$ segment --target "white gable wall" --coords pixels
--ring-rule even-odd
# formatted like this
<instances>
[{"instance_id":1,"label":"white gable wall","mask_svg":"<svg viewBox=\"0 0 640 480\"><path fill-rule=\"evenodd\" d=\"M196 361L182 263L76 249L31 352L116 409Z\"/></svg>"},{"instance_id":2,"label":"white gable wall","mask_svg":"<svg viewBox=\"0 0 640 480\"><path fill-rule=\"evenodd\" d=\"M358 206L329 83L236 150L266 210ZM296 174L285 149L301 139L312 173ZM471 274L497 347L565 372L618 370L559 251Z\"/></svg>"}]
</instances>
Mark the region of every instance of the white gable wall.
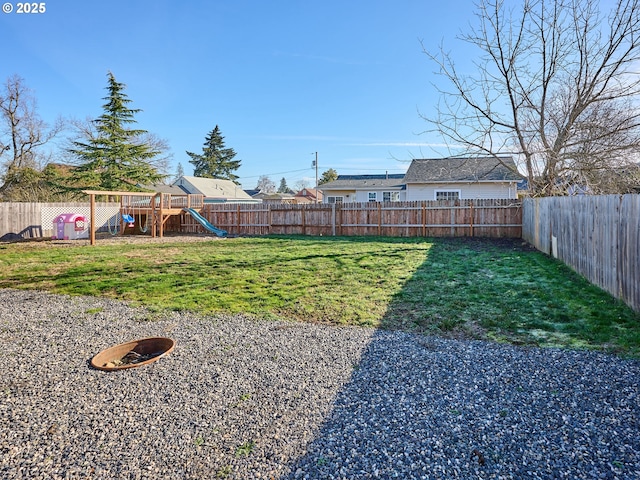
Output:
<instances>
[{"instance_id":1,"label":"white gable wall","mask_svg":"<svg viewBox=\"0 0 640 480\"><path fill-rule=\"evenodd\" d=\"M507 183L448 183L426 184L407 184L406 191L406 201L412 201L435 200L435 191L460 191L460 199L517 199L517 186L515 182Z\"/></svg>"},{"instance_id":2,"label":"white gable wall","mask_svg":"<svg viewBox=\"0 0 640 480\"><path fill-rule=\"evenodd\" d=\"M197 194L202 193L197 189L196 189L194 185L183 177L182 177L172 184L183 188L190 194Z\"/></svg>"},{"instance_id":3,"label":"white gable wall","mask_svg":"<svg viewBox=\"0 0 640 480\"><path fill-rule=\"evenodd\" d=\"M349 202L355 202L355 190L322 190L321 185L319 188L322 192L323 197L322 200L323 203L329 203L328 197L342 197L344 203Z\"/></svg>"},{"instance_id":4,"label":"white gable wall","mask_svg":"<svg viewBox=\"0 0 640 480\"><path fill-rule=\"evenodd\" d=\"M405 191L397 188L374 188L358 190L355 193L355 199L352 201L359 202L369 202L369 192L376 192L376 201L381 202L383 201L383 192L395 192L399 193L399 201L405 201Z\"/></svg>"}]
</instances>

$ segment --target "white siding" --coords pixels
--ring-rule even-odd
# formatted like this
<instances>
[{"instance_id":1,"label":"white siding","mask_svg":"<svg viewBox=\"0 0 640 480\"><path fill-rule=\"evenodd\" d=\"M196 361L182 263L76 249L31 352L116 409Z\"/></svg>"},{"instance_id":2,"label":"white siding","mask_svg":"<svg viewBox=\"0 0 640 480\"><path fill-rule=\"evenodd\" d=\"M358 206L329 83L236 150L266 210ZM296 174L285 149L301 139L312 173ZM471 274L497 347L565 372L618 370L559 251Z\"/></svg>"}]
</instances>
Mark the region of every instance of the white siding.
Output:
<instances>
[{"instance_id":1,"label":"white siding","mask_svg":"<svg viewBox=\"0 0 640 480\"><path fill-rule=\"evenodd\" d=\"M369 202L369 192L376 192L376 200L382 203L383 199L383 192L400 192L400 201L404 201L404 191L402 191L397 188L370 188L372 189L361 190L355 191L355 200L351 201L362 202Z\"/></svg>"},{"instance_id":2,"label":"white siding","mask_svg":"<svg viewBox=\"0 0 640 480\"><path fill-rule=\"evenodd\" d=\"M350 202L355 202L355 190L323 190L320 186L319 190L322 191L323 197L323 203L328 203L328 197L343 197L343 202L347 203Z\"/></svg>"},{"instance_id":3,"label":"white siding","mask_svg":"<svg viewBox=\"0 0 640 480\"><path fill-rule=\"evenodd\" d=\"M517 199L517 187L515 183L454 183L450 184L442 183L436 184L408 184L406 192L406 201L435 200L435 190L459 190L461 199Z\"/></svg>"}]
</instances>

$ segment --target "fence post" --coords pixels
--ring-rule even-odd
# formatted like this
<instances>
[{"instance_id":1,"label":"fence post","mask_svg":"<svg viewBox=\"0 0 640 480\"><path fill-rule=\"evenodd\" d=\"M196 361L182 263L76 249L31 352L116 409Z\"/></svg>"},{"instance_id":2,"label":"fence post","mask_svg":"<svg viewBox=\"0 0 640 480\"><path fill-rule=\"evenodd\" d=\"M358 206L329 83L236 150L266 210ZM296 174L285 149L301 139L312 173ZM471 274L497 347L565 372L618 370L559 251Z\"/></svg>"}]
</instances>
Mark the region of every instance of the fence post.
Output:
<instances>
[{"instance_id":1,"label":"fence post","mask_svg":"<svg viewBox=\"0 0 640 480\"><path fill-rule=\"evenodd\" d=\"M237 234L240 235L240 218L241 214L240 205L238 202L237 207L237 219L236 223L237 227Z\"/></svg>"},{"instance_id":2,"label":"fence post","mask_svg":"<svg viewBox=\"0 0 640 480\"><path fill-rule=\"evenodd\" d=\"M332 225L332 236L336 236L336 204L334 203L331 205L332 209L331 217Z\"/></svg>"},{"instance_id":3,"label":"fence post","mask_svg":"<svg viewBox=\"0 0 640 480\"><path fill-rule=\"evenodd\" d=\"M381 203L379 202L377 203L378 217L378 236L381 236L382 217Z\"/></svg>"},{"instance_id":4,"label":"fence post","mask_svg":"<svg viewBox=\"0 0 640 480\"><path fill-rule=\"evenodd\" d=\"M96 209L95 194L91 194L90 197L90 245L96 245Z\"/></svg>"},{"instance_id":5,"label":"fence post","mask_svg":"<svg viewBox=\"0 0 640 480\"><path fill-rule=\"evenodd\" d=\"M474 215L473 200L471 200L469 205L470 209L470 237L474 237Z\"/></svg>"},{"instance_id":6,"label":"fence post","mask_svg":"<svg viewBox=\"0 0 640 480\"><path fill-rule=\"evenodd\" d=\"M306 217L305 213L306 209L306 205L303 205L302 212L301 210L302 219L301 217L302 225L302 235L305 235L306 233Z\"/></svg>"}]
</instances>

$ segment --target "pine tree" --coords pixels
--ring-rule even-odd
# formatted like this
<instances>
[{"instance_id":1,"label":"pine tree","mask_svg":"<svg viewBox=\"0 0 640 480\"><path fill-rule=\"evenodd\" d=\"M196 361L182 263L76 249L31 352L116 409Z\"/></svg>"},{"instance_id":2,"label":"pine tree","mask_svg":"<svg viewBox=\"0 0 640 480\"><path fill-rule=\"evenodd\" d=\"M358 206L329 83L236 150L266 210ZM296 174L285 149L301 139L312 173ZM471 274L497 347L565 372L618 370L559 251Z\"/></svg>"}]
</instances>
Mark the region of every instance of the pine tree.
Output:
<instances>
[{"instance_id":1,"label":"pine tree","mask_svg":"<svg viewBox=\"0 0 640 480\"><path fill-rule=\"evenodd\" d=\"M86 133L87 141L73 141L74 148L68 150L80 159L80 165L73 170L69 181L70 189L77 190L89 188L116 191L131 191L139 189L137 185L157 183L164 177L151 163L154 158L162 153L140 139L148 132L144 130L126 127L137 122L133 117L141 110L128 108L128 104L132 102L123 92L125 85L116 81L114 75L109 71L106 102L103 106L104 112L98 119L94 120L95 134Z\"/></svg>"},{"instance_id":2,"label":"pine tree","mask_svg":"<svg viewBox=\"0 0 640 480\"><path fill-rule=\"evenodd\" d=\"M178 163L176 171L174 178L174 182L175 181L179 180L183 175L184 177L184 169L181 163Z\"/></svg>"},{"instance_id":3,"label":"pine tree","mask_svg":"<svg viewBox=\"0 0 640 480\"><path fill-rule=\"evenodd\" d=\"M191 158L190 163L194 165L194 176L199 177L223 179L234 181L240 177L232 173L238 169L241 164L241 160L233 160L237 153L231 148L225 148L224 139L220 132L218 125L206 136L202 154L201 155L190 152L186 152Z\"/></svg>"},{"instance_id":4,"label":"pine tree","mask_svg":"<svg viewBox=\"0 0 640 480\"><path fill-rule=\"evenodd\" d=\"M283 177L280 182L279 188L278 188L277 192L280 193L290 193L290 189L287 184L286 179Z\"/></svg>"}]
</instances>

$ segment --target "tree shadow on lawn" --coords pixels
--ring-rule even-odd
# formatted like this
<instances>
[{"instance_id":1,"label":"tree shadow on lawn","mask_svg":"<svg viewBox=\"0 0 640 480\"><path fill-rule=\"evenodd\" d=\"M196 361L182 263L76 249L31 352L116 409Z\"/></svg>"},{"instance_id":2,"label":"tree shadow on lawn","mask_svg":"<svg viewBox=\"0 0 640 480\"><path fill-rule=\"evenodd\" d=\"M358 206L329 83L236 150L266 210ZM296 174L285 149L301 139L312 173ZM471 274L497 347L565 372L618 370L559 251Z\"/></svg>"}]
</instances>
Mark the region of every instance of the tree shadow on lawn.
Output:
<instances>
[{"instance_id":1,"label":"tree shadow on lawn","mask_svg":"<svg viewBox=\"0 0 640 480\"><path fill-rule=\"evenodd\" d=\"M348 478L584 478L595 474L609 478L622 478L640 470L639 403L637 380L640 370L640 363L588 352L513 346L476 340L457 340L415 334L382 328L374 333L348 383L338 392L330 412L307 448L307 453L290 465L292 473L281 478L292 479ZM409 280L390 305L381 326L397 326L399 317L407 314L407 292L416 286ZM449 248L447 241L436 241L425 263L414 273L414 278L432 267L428 264ZM491 241L469 242L469 249L495 247Z\"/></svg>"}]
</instances>

